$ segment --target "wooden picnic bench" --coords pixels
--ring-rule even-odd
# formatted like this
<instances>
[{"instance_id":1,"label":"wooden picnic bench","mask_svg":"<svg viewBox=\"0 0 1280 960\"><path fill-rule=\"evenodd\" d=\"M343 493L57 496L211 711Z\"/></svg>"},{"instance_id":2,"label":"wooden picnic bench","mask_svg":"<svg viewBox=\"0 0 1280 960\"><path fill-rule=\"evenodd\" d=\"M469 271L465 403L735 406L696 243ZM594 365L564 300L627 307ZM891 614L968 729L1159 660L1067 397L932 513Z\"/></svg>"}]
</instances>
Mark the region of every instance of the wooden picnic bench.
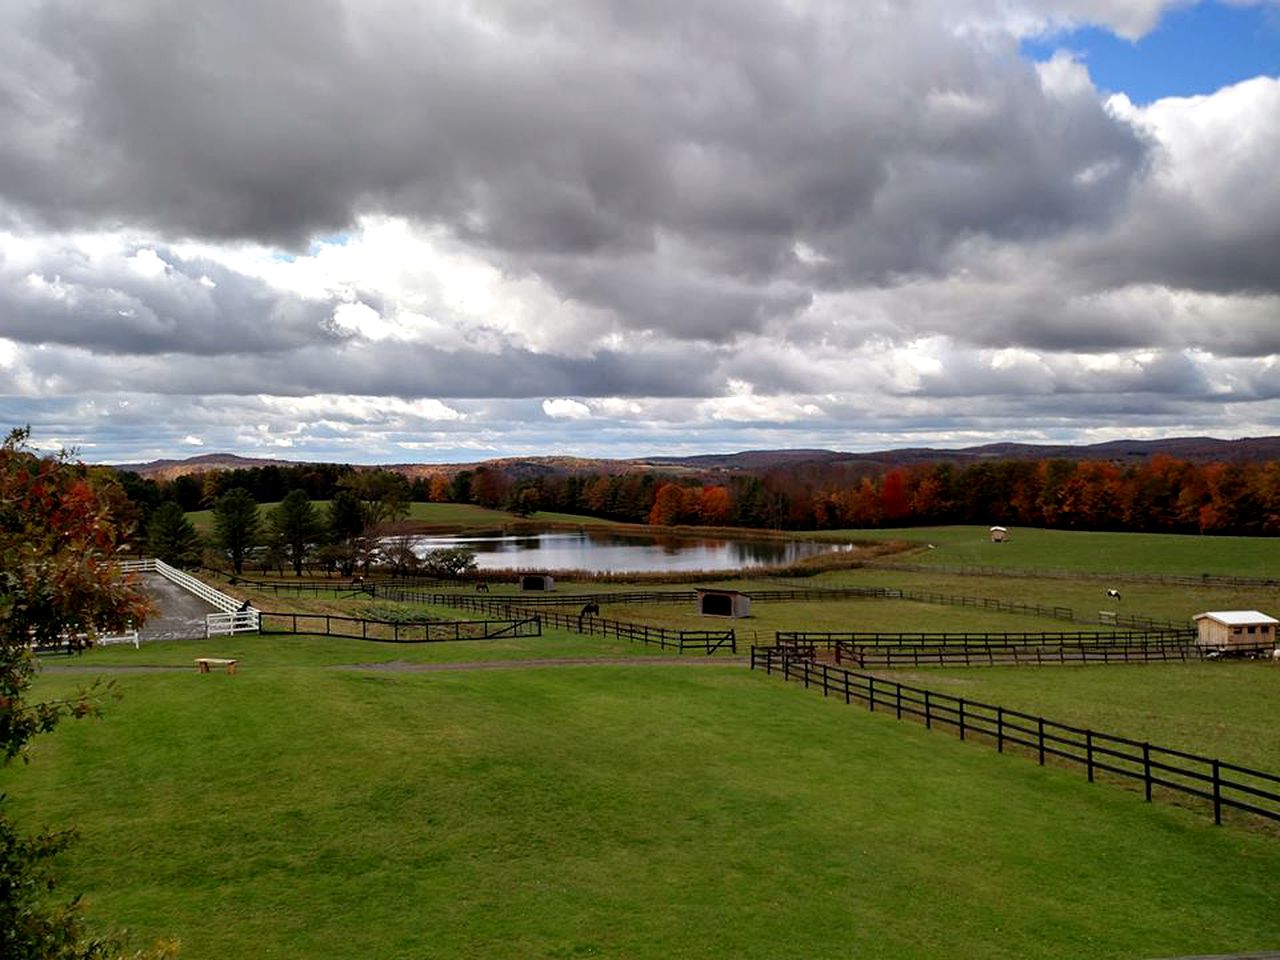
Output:
<instances>
[{"instance_id":1,"label":"wooden picnic bench","mask_svg":"<svg viewBox=\"0 0 1280 960\"><path fill-rule=\"evenodd\" d=\"M197 658L195 661L199 673L209 673L212 666L222 666L226 668L226 672L231 675L236 675L238 661L234 659L214 658Z\"/></svg>"}]
</instances>

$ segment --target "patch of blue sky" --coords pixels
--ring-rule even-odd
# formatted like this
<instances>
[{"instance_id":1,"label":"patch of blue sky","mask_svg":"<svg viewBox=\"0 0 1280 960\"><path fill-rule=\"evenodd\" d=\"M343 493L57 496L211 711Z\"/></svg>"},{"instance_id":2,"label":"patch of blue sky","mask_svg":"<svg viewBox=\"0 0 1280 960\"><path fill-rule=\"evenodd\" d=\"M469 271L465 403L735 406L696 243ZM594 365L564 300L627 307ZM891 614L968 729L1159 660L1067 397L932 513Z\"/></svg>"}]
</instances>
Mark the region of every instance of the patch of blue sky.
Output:
<instances>
[{"instance_id":1,"label":"patch of blue sky","mask_svg":"<svg viewBox=\"0 0 1280 960\"><path fill-rule=\"evenodd\" d=\"M313 256L323 248L337 246L346 246L351 240L351 234L344 232L337 232L313 237L310 242L309 253Z\"/></svg>"},{"instance_id":2,"label":"patch of blue sky","mask_svg":"<svg viewBox=\"0 0 1280 960\"><path fill-rule=\"evenodd\" d=\"M1084 61L1097 88L1108 93L1125 93L1135 104L1147 104L1164 97L1209 94L1223 87L1258 76L1280 76L1280 7L1272 2L1240 6L1210 0L1166 13L1156 28L1135 42L1119 37L1104 28L1088 27L1026 39L1022 44L1022 55L1037 61L1047 60L1058 50L1068 50Z\"/></svg>"}]
</instances>

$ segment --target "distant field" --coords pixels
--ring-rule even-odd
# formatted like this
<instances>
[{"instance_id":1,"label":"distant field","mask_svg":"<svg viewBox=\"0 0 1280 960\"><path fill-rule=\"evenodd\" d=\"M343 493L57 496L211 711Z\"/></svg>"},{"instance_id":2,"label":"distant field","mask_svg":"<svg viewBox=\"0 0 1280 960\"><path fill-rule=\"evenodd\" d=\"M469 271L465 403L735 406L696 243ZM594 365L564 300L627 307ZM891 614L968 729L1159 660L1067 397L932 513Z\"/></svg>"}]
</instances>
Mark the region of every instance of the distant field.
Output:
<instances>
[{"instance_id":1,"label":"distant field","mask_svg":"<svg viewBox=\"0 0 1280 960\"><path fill-rule=\"evenodd\" d=\"M1095 573L1153 573L1198 576L1204 573L1226 576L1280 577L1280 538L1191 536L1185 535L1063 531L1011 527L1009 541L991 544L986 527L951 526L892 529L824 531L818 536L857 539L905 539L924 545L933 542L935 549L923 549L910 555L910 561L943 565L984 565L1011 568L1061 569Z\"/></svg>"},{"instance_id":2,"label":"distant field","mask_svg":"<svg viewBox=\"0 0 1280 960\"><path fill-rule=\"evenodd\" d=\"M1280 609L1280 589L1270 588L1183 586L1154 583L1118 583L1122 598L1118 601L1108 598L1106 591L1111 584L1105 579L1044 578L994 575L966 576L951 573L905 572L868 567L863 569L831 574L823 579L834 584L897 587L906 590L926 590L949 594L1002 599L1042 605L1071 607L1078 615L1095 617L1102 610L1164 618L1186 622L1195 614L1209 610L1258 608L1265 611Z\"/></svg>"},{"instance_id":3,"label":"distant field","mask_svg":"<svg viewBox=\"0 0 1280 960\"><path fill-rule=\"evenodd\" d=\"M92 918L129 927L140 939L178 936L184 958L615 957L644 958L1071 958L1159 957L1271 949L1280 937L1273 903L1280 849L1273 836L1230 825L1218 829L1200 812L1143 802L1133 794L837 703L737 666L624 666L405 674L325 669L300 645L297 662L257 660L247 646L241 675L179 673L121 676L122 699L101 722L70 723L39 742L33 764L6 769L0 781L24 821L79 824L82 839L66 862L67 890L85 893ZM49 696L70 689L71 678L45 676L38 689Z\"/></svg>"}]
</instances>

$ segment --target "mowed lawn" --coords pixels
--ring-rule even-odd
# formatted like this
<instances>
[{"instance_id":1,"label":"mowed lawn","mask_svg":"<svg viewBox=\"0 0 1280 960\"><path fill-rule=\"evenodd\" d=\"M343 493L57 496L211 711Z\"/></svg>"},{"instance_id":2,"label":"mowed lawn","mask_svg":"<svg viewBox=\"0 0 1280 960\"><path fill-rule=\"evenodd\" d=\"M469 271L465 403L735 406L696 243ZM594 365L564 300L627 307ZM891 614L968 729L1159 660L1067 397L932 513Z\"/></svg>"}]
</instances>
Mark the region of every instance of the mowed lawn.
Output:
<instances>
[{"instance_id":1,"label":"mowed lawn","mask_svg":"<svg viewBox=\"0 0 1280 960\"><path fill-rule=\"evenodd\" d=\"M985 565L1010 568L1069 570L1095 574L1120 573L1147 573L1198 576L1204 573L1222 576L1280 577L1280 538L1070 531L1012 527L1006 543L991 543L987 528L973 525L890 529L824 531L817 535L824 539L888 540L899 539L915 542L926 548L910 555L910 561L948 565ZM924 545L934 543L932 551Z\"/></svg>"},{"instance_id":2,"label":"mowed lawn","mask_svg":"<svg viewBox=\"0 0 1280 960\"><path fill-rule=\"evenodd\" d=\"M1280 851L1274 835L1237 826L1217 828L1200 812L1142 801L1130 793L838 703L735 665L632 665L414 673L331 669L301 655L297 665L248 663L238 676L163 673L119 676L123 697L100 722L72 722L40 740L32 765L5 770L2 784L26 822L79 823L83 838L66 862L67 891L84 891L94 919L130 927L141 939L176 935L184 958L523 957L709 958L1157 957L1270 949L1280 940L1280 915L1273 909ZM57 695L73 680L47 674L38 692Z\"/></svg>"}]
</instances>

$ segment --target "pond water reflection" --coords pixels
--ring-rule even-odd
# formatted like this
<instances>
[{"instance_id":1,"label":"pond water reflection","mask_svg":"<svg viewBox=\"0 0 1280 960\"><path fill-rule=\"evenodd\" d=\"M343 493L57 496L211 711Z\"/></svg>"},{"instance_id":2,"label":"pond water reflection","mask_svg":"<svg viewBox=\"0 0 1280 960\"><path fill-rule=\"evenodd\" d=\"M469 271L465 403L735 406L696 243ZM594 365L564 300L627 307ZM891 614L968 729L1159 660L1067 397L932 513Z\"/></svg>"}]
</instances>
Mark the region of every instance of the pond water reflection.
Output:
<instances>
[{"instance_id":1,"label":"pond water reflection","mask_svg":"<svg viewBox=\"0 0 1280 960\"><path fill-rule=\"evenodd\" d=\"M434 549L460 547L476 552L478 568L485 570L537 569L542 570L580 570L610 572L722 570L785 564L822 553L851 549L848 545L822 544L796 540L735 540L610 533L585 530L569 532L551 531L515 535L500 533L452 536L420 536L413 539L413 549L420 556Z\"/></svg>"}]
</instances>

